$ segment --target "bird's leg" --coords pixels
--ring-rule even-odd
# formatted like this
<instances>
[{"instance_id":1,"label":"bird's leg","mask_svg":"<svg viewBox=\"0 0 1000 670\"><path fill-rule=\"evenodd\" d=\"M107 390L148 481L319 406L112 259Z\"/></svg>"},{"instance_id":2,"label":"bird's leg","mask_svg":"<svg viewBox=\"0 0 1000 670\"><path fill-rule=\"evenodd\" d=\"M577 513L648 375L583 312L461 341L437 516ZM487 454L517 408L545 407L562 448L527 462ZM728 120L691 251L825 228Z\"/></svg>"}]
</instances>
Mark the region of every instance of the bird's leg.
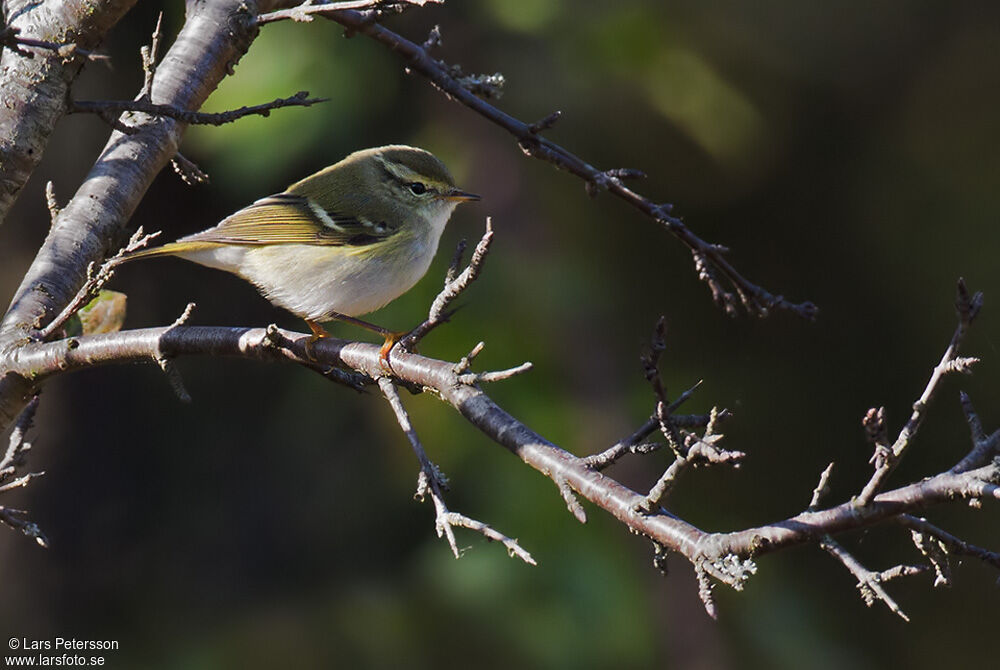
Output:
<instances>
[{"instance_id":1,"label":"bird's leg","mask_svg":"<svg viewBox=\"0 0 1000 670\"><path fill-rule=\"evenodd\" d=\"M391 372L391 367L389 363L389 355L392 349L407 333L406 331L392 331L366 321L335 312L328 315L328 319L341 321L352 324L378 334L384 338L384 342L380 350L379 358L383 368ZM310 325L316 337L316 329L310 324ZM326 335L325 331L320 330L324 334L317 337L322 337Z\"/></svg>"},{"instance_id":2,"label":"bird's leg","mask_svg":"<svg viewBox=\"0 0 1000 670\"><path fill-rule=\"evenodd\" d=\"M306 343L305 350L308 357L315 360L314 345L318 340L330 336L319 323L306 319L305 321L312 333L312 335Z\"/></svg>"},{"instance_id":3,"label":"bird's leg","mask_svg":"<svg viewBox=\"0 0 1000 670\"><path fill-rule=\"evenodd\" d=\"M391 371L391 366L389 362L389 355L394 346L407 334L405 331L386 331L383 335L384 341L379 353L380 361L384 368Z\"/></svg>"}]
</instances>

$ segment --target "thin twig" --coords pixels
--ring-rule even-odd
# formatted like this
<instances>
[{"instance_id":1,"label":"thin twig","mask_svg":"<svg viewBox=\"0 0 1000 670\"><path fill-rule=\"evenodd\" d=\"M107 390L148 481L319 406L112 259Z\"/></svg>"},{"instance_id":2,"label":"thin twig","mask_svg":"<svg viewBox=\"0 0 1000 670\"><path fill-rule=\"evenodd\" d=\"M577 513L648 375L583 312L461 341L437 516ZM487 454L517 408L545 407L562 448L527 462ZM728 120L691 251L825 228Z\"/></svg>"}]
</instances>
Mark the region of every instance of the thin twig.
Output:
<instances>
[{"instance_id":1,"label":"thin twig","mask_svg":"<svg viewBox=\"0 0 1000 670\"><path fill-rule=\"evenodd\" d=\"M444 279L444 287L447 288L449 284L454 282L460 270L465 251L467 247L467 240L463 238L458 242Z\"/></svg>"},{"instance_id":2,"label":"thin twig","mask_svg":"<svg viewBox=\"0 0 1000 670\"><path fill-rule=\"evenodd\" d=\"M666 319L662 315L656 323L650 342L649 351L640 357L645 377L652 387L656 401L654 417L674 456L673 460L647 494L634 508L638 511L648 514L656 510L677 479L688 467L699 463L712 464L732 464L737 467L745 454L738 451L729 451L715 446L724 436L715 430L720 414L719 408L713 408L703 436L685 432L684 437L671 415L671 404L658 367L661 355L666 348ZM679 402L689 396L699 384L682 394ZM633 446L628 451L636 451L639 446Z\"/></svg>"},{"instance_id":3,"label":"thin twig","mask_svg":"<svg viewBox=\"0 0 1000 670\"><path fill-rule=\"evenodd\" d=\"M461 254L464 249L464 242L460 243L446 277L445 285L433 301L426 319L400 340L400 345L404 350L411 351L430 331L448 321L448 308L478 277L488 254L494 233L491 218L486 218L486 230L478 243L466 268L456 276L457 267L461 260Z\"/></svg>"},{"instance_id":4,"label":"thin twig","mask_svg":"<svg viewBox=\"0 0 1000 670\"><path fill-rule=\"evenodd\" d=\"M190 394L186 389L182 377L171 359L164 357L160 357L155 359L158 365L167 378L168 383L178 400L183 403L188 404L192 403L192 398Z\"/></svg>"},{"instance_id":5,"label":"thin twig","mask_svg":"<svg viewBox=\"0 0 1000 670\"><path fill-rule=\"evenodd\" d=\"M188 124L221 126L247 116L256 115L267 117L275 109L297 106L304 107L328 101L328 98L309 98L309 91L301 91L294 95L286 98L279 98L270 102L217 113L200 112L183 109L173 105L153 103L145 99L124 100L88 101L72 100L69 104L68 113L87 113L96 114L107 120L107 116L127 112L137 112L174 119Z\"/></svg>"},{"instance_id":6,"label":"thin twig","mask_svg":"<svg viewBox=\"0 0 1000 670\"><path fill-rule=\"evenodd\" d=\"M38 545L44 548L49 548L49 541L39 526L25 517L26 511L0 506L0 522L4 523L13 528L19 530L25 535L34 539Z\"/></svg>"},{"instance_id":7,"label":"thin twig","mask_svg":"<svg viewBox=\"0 0 1000 670\"><path fill-rule=\"evenodd\" d=\"M510 538L500 533L489 525L456 512L447 512L445 522L450 525L467 528L483 535L489 540L499 542L505 546L510 556L519 558L526 563L532 565L538 565L533 557L521 547L515 538Z\"/></svg>"},{"instance_id":8,"label":"thin twig","mask_svg":"<svg viewBox=\"0 0 1000 670\"><path fill-rule=\"evenodd\" d=\"M1000 454L1000 428L989 435L985 433L980 419L972 404L970 397L961 391L960 400L970 431L973 447L965 457L949 471L957 473L963 472L980 466L988 462L995 456Z\"/></svg>"},{"instance_id":9,"label":"thin twig","mask_svg":"<svg viewBox=\"0 0 1000 670\"><path fill-rule=\"evenodd\" d=\"M140 48L140 54L144 76L144 82L141 90L136 100L151 101L152 88L153 84L162 36L162 25L163 11L158 14L157 22L151 37L151 41L149 45L145 45Z\"/></svg>"},{"instance_id":10,"label":"thin twig","mask_svg":"<svg viewBox=\"0 0 1000 670\"><path fill-rule=\"evenodd\" d=\"M586 466L598 471L605 469L627 454L633 453L633 449L650 435L657 430L659 423L657 417L652 415L646 422L630 435L603 451L588 456L581 459Z\"/></svg>"},{"instance_id":11,"label":"thin twig","mask_svg":"<svg viewBox=\"0 0 1000 670\"><path fill-rule=\"evenodd\" d=\"M586 457L582 459L586 466L598 471L605 469L627 454L638 453L644 454L652 452L646 449L639 450L638 446L651 434L656 431L660 424L658 417L654 414L646 422L630 435L603 451ZM702 384L702 379L686 390L667 407L673 423L677 428L704 428L711 419L711 415L677 415L673 413L693 395L694 391ZM718 412L718 419L726 419L732 415L724 409Z\"/></svg>"},{"instance_id":12,"label":"thin twig","mask_svg":"<svg viewBox=\"0 0 1000 670\"><path fill-rule=\"evenodd\" d=\"M202 170L198 165L183 155L178 151L171 160L171 165L176 173L184 183L190 186L205 184L210 181L209 175Z\"/></svg>"},{"instance_id":13,"label":"thin twig","mask_svg":"<svg viewBox=\"0 0 1000 670\"><path fill-rule=\"evenodd\" d=\"M169 384L178 399L183 403L188 404L192 402L192 398L185 386L182 377L174 364L172 359L164 355L160 354L155 357L155 361L167 378ZM189 301L183 311L171 325L170 328L176 328L182 326L190 317L197 304Z\"/></svg>"},{"instance_id":14,"label":"thin twig","mask_svg":"<svg viewBox=\"0 0 1000 670\"><path fill-rule=\"evenodd\" d=\"M39 396L35 395L23 409L12 429L9 437L8 446L0 460L0 493L27 485L32 479L42 476L45 472L30 472L13 479L26 454L31 448L31 443L27 441L26 437L33 424L35 414L39 404ZM48 541L38 525L26 518L27 512L0 505L0 521L34 539L43 548L48 548Z\"/></svg>"},{"instance_id":15,"label":"thin twig","mask_svg":"<svg viewBox=\"0 0 1000 670\"><path fill-rule=\"evenodd\" d=\"M682 448L676 452L674 460L635 509L648 514L658 508L661 502L673 486L677 479L688 467L701 464L710 465L731 465L737 469L747 454L740 451L723 449L715 445L725 437L716 431L720 412L717 408L713 408L708 424L703 435L687 434Z\"/></svg>"},{"instance_id":16,"label":"thin twig","mask_svg":"<svg viewBox=\"0 0 1000 670\"><path fill-rule=\"evenodd\" d=\"M699 598L702 602L707 614L713 619L718 619L718 611L712 593L714 585L702 564L695 564L695 573L698 586L698 592Z\"/></svg>"},{"instance_id":17,"label":"thin twig","mask_svg":"<svg viewBox=\"0 0 1000 670\"><path fill-rule=\"evenodd\" d=\"M435 507L436 519L435 525L439 537L445 537L455 557L459 559L461 555L452 527L459 526L478 532L490 540L502 543L507 549L510 556L519 558L528 564L535 565L536 563L529 553L522 548L516 540L500 533L487 524L448 510L444 502L442 490L447 482L438 467L429 459L411 423L394 383L388 377L378 377L378 384L393 411L400 426L410 443L419 461L421 470L418 479L417 497L422 500L426 494L430 496Z\"/></svg>"},{"instance_id":18,"label":"thin twig","mask_svg":"<svg viewBox=\"0 0 1000 670\"><path fill-rule=\"evenodd\" d=\"M669 408L670 404L658 367L659 359L666 346L666 319L662 315L656 323L651 339L649 352L642 355L640 361L643 367L645 377L652 387L656 401L654 414L661 432L677 458L682 456L682 439L676 425L671 421Z\"/></svg>"},{"instance_id":19,"label":"thin twig","mask_svg":"<svg viewBox=\"0 0 1000 670\"><path fill-rule=\"evenodd\" d=\"M141 225L132 236L129 241L115 256L103 263L95 274L93 262L88 268L87 279L76 295L57 316L39 331L39 338L44 341L48 340L55 334L59 332L70 318L93 299L104 285L113 277L115 268L122 257L144 247L159 235L160 230L145 236Z\"/></svg>"},{"instance_id":20,"label":"thin twig","mask_svg":"<svg viewBox=\"0 0 1000 670\"><path fill-rule=\"evenodd\" d=\"M530 124L529 129L533 134L536 134L552 128L562 116L562 112L560 110L556 110L540 120Z\"/></svg>"},{"instance_id":21,"label":"thin twig","mask_svg":"<svg viewBox=\"0 0 1000 670\"><path fill-rule=\"evenodd\" d=\"M485 346L485 342L479 341L470 352L461 358L459 362L454 365L453 370L454 374L461 374L469 370L475 358L481 353Z\"/></svg>"},{"instance_id":22,"label":"thin twig","mask_svg":"<svg viewBox=\"0 0 1000 670\"><path fill-rule=\"evenodd\" d=\"M475 373L468 372L458 376L461 383L473 385L493 382L505 380L532 370L533 364L529 361L517 366L504 370Z\"/></svg>"},{"instance_id":23,"label":"thin twig","mask_svg":"<svg viewBox=\"0 0 1000 670\"><path fill-rule=\"evenodd\" d=\"M443 40L440 27L439 25L435 24L429 32L427 39L422 44L422 48L428 51L443 45Z\"/></svg>"},{"instance_id":24,"label":"thin twig","mask_svg":"<svg viewBox=\"0 0 1000 670\"><path fill-rule=\"evenodd\" d=\"M311 0L308 0L301 5L291 8L272 12L259 16L256 21L257 25L262 25L283 20L292 20L298 22L307 22L312 21L314 15L324 15L341 11L386 8L393 6L399 7L412 6L423 6L427 4L442 4L445 0L343 0L321 4L312 4Z\"/></svg>"},{"instance_id":25,"label":"thin twig","mask_svg":"<svg viewBox=\"0 0 1000 670\"><path fill-rule=\"evenodd\" d=\"M196 306L195 302L188 302L181 314L174 320L170 327L178 327L183 325L187 322Z\"/></svg>"},{"instance_id":26,"label":"thin twig","mask_svg":"<svg viewBox=\"0 0 1000 670\"><path fill-rule=\"evenodd\" d=\"M919 429L929 404L940 382L945 375L956 370L966 371L968 366L956 366L958 351L969 327L982 307L983 297L981 292L970 295L963 279L959 279L957 286L956 309L958 316L958 324L949 344L919 398L914 404L910 418L903 427L892 446L887 448L876 442L875 471L869 481L855 500L856 504L863 507L869 503L882 487L886 479L900 461ZM881 422L883 418L879 415L874 421ZM876 429L877 434L882 429Z\"/></svg>"},{"instance_id":27,"label":"thin twig","mask_svg":"<svg viewBox=\"0 0 1000 670\"><path fill-rule=\"evenodd\" d=\"M691 462L685 457L677 454L672 462L664 471L656 483L652 486L647 494L635 509L647 514L652 513L660 507L660 503L666 496L677 480Z\"/></svg>"},{"instance_id":28,"label":"thin twig","mask_svg":"<svg viewBox=\"0 0 1000 670\"><path fill-rule=\"evenodd\" d=\"M15 472L18 462L25 452L29 451L31 447L30 443L26 441L26 435L33 425L34 417L39 404L39 396L35 394L22 411L12 429L9 437L8 446L0 463L0 481L4 480Z\"/></svg>"},{"instance_id":29,"label":"thin twig","mask_svg":"<svg viewBox=\"0 0 1000 670\"><path fill-rule=\"evenodd\" d=\"M586 511L584 509L572 487L567 479L558 475L549 476L557 486L558 490L566 505L569 512L581 523L586 523L587 519Z\"/></svg>"},{"instance_id":30,"label":"thin twig","mask_svg":"<svg viewBox=\"0 0 1000 670\"><path fill-rule=\"evenodd\" d=\"M896 519L900 524L916 532L932 537L943 544L951 553L974 557L1000 570L1000 554L967 542L929 522L924 518L908 514L902 514Z\"/></svg>"},{"instance_id":31,"label":"thin twig","mask_svg":"<svg viewBox=\"0 0 1000 670\"><path fill-rule=\"evenodd\" d=\"M429 494L434 504L436 513L436 529L439 537L445 537L455 557L461 556L451 525L444 520L448 510L444 504L441 489L447 484L438 468L429 459L412 425L394 384L388 377L381 377L376 381L390 405L403 432L409 441L417 457L420 467L417 496L422 499L425 494Z\"/></svg>"},{"instance_id":32,"label":"thin twig","mask_svg":"<svg viewBox=\"0 0 1000 670\"><path fill-rule=\"evenodd\" d=\"M821 474L819 481L813 492L808 508L809 512L818 510L822 499L828 491L828 484L835 464L831 461Z\"/></svg>"},{"instance_id":33,"label":"thin twig","mask_svg":"<svg viewBox=\"0 0 1000 670\"><path fill-rule=\"evenodd\" d=\"M17 478L0 485L0 493L10 490L24 487L32 480L44 475L44 471L27 473Z\"/></svg>"},{"instance_id":34,"label":"thin twig","mask_svg":"<svg viewBox=\"0 0 1000 670\"><path fill-rule=\"evenodd\" d=\"M30 58L34 56L32 52L25 50L24 47L34 48L53 52L65 61L69 61L78 56L93 61L99 61L110 62L110 56L79 47L74 43L60 43L19 36L20 29L15 26L6 26L0 30L0 44L8 47L20 55Z\"/></svg>"},{"instance_id":35,"label":"thin twig","mask_svg":"<svg viewBox=\"0 0 1000 670\"><path fill-rule=\"evenodd\" d=\"M927 566L899 566L883 572L874 572L868 569L862 564L839 543L829 536L824 536L820 542L820 546L844 565L858 581L857 586L866 605L871 607L876 600L880 600L893 612L905 621L909 622L909 618L883 587L883 583L897 577L918 574L926 571Z\"/></svg>"},{"instance_id":36,"label":"thin twig","mask_svg":"<svg viewBox=\"0 0 1000 670\"><path fill-rule=\"evenodd\" d=\"M52 181L48 181L45 188L45 192L47 208L49 212L51 225L54 225L61 209L58 203Z\"/></svg>"}]
</instances>

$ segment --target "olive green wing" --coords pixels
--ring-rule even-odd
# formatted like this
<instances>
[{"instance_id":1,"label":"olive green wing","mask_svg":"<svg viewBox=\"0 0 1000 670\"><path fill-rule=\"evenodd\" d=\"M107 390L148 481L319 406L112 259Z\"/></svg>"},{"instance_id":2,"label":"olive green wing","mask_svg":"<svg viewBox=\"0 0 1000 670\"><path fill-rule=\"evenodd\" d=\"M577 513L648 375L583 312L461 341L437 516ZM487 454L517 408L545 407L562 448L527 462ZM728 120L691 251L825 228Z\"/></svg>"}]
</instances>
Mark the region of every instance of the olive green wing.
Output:
<instances>
[{"instance_id":1,"label":"olive green wing","mask_svg":"<svg viewBox=\"0 0 1000 670\"><path fill-rule=\"evenodd\" d=\"M362 246L376 243L394 235L397 228L385 222L367 220L328 212L308 197L286 193L282 193L263 198L228 217L213 228L179 239L177 244L197 243L210 244L261 245L286 244L306 244L328 246Z\"/></svg>"}]
</instances>

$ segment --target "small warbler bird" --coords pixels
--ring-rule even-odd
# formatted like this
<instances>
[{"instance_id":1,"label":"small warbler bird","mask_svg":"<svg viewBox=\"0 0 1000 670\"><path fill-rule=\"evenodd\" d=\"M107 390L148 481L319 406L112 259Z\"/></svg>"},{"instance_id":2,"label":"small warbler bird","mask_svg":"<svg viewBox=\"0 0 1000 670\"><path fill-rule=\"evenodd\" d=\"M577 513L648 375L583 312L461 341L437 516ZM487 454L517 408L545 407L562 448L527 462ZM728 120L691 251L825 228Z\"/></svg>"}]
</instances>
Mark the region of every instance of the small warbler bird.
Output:
<instances>
[{"instance_id":1,"label":"small warbler bird","mask_svg":"<svg viewBox=\"0 0 1000 670\"><path fill-rule=\"evenodd\" d=\"M261 199L227 217L214 227L168 244L121 257L121 262L159 256L174 256L232 273L254 284L269 301L304 319L313 333L310 345L326 334L318 322L340 319L379 333L386 339L380 355L384 364L393 345L403 335L353 317L378 309L408 291L428 270L445 227L457 204L480 199L478 195L458 189L447 167L428 151L403 145L391 145L354 152L339 162L289 186L284 192Z\"/></svg>"}]
</instances>

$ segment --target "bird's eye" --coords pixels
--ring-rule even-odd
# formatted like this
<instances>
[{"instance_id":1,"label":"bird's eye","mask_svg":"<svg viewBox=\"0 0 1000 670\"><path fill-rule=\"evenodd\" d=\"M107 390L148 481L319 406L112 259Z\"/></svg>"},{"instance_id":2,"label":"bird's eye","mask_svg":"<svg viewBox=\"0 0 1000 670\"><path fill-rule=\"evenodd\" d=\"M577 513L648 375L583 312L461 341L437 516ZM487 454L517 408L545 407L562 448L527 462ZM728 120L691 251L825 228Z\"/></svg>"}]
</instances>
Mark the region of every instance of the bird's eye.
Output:
<instances>
[{"instance_id":1,"label":"bird's eye","mask_svg":"<svg viewBox=\"0 0 1000 670\"><path fill-rule=\"evenodd\" d=\"M417 182L413 182L408 185L409 190L415 195L422 195L426 193L427 187L423 183Z\"/></svg>"}]
</instances>

